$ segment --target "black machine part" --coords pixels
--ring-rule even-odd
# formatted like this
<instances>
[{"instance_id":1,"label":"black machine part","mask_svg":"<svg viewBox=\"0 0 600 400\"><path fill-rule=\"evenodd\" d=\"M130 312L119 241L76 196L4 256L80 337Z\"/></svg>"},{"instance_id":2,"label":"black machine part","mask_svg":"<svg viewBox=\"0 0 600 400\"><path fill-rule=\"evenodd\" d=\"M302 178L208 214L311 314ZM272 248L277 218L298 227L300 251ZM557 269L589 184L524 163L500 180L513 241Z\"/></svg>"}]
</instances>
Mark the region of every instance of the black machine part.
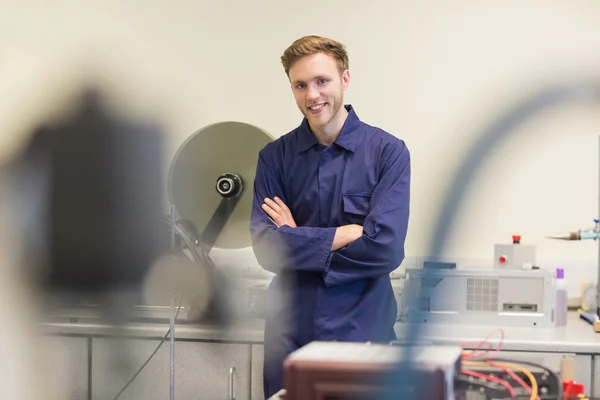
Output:
<instances>
[{"instance_id":1,"label":"black machine part","mask_svg":"<svg viewBox=\"0 0 600 400\"><path fill-rule=\"evenodd\" d=\"M199 244L209 252L213 247L224 249L239 249L251 246L249 226L253 195L253 185L259 153L265 146L273 140L271 136L255 126L241 122L225 121L207 126L195 132L180 146L172 160L168 177L168 193L170 203L174 206L177 219L190 221L200 233Z\"/></svg>"},{"instance_id":2,"label":"black machine part","mask_svg":"<svg viewBox=\"0 0 600 400\"><path fill-rule=\"evenodd\" d=\"M162 196L163 168L162 164L163 134L159 126L141 121L123 121L107 112L97 91L89 90L74 105L75 112L67 118L61 117L42 125L34 132L28 145L11 167L11 180L18 219L24 235L23 241L28 254L26 264L33 266L32 276L46 287L55 290L87 293L104 291L113 287L137 286L160 251L161 236L164 229L161 216L164 210Z\"/></svg>"}]
</instances>

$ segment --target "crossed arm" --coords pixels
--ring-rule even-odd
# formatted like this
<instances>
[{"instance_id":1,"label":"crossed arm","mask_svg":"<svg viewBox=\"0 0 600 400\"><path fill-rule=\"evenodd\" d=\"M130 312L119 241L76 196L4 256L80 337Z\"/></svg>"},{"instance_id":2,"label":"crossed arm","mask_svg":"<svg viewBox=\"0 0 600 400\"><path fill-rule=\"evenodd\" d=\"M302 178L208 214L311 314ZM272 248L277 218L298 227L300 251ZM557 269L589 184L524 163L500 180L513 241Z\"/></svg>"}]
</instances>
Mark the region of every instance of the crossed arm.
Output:
<instances>
[{"instance_id":1,"label":"crossed arm","mask_svg":"<svg viewBox=\"0 0 600 400\"><path fill-rule=\"evenodd\" d=\"M254 199L250 226L254 252L260 265L267 270L277 273L283 270L317 271L322 273L326 286L332 286L367 278L372 278L388 274L400 265L404 257L404 242L407 231L409 212L410 182L410 155L403 142L398 142L382 159L381 179L371 196L370 211L366 217L363 226L353 225L326 228L297 226L289 209L281 198L273 196L283 192L279 177L270 170L260 154L254 188Z\"/></svg>"},{"instance_id":2,"label":"crossed arm","mask_svg":"<svg viewBox=\"0 0 600 400\"><path fill-rule=\"evenodd\" d=\"M279 197L275 196L274 199L265 198L262 208L279 229L282 225L286 225L292 228L297 228L291 212L287 206ZM330 250L335 251L349 244L363 235L363 227L355 224L340 226L336 229Z\"/></svg>"}]
</instances>

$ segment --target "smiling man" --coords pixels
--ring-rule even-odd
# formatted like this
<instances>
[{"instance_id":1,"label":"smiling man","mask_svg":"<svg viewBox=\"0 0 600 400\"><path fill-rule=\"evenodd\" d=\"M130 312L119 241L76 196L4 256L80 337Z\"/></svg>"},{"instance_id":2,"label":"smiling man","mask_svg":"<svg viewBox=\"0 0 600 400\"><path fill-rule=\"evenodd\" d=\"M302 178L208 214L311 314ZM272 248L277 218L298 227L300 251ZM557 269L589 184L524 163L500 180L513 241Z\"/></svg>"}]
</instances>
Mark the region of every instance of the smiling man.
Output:
<instances>
[{"instance_id":1,"label":"smiling man","mask_svg":"<svg viewBox=\"0 0 600 400\"><path fill-rule=\"evenodd\" d=\"M297 104L304 118L298 127L260 150L254 185L254 197L250 227L255 255L263 268L276 274L269 289L269 306L265 330L264 391L267 399L283 387L283 362L288 354L314 340L361 341L390 341L396 338L394 331L397 309L389 274L403 262L409 214L410 180L410 156L406 144L395 136L361 121L352 106L344 104L344 93L350 82L348 55L343 45L331 39L317 36L307 36L297 40L285 51L281 59Z\"/></svg>"}]
</instances>

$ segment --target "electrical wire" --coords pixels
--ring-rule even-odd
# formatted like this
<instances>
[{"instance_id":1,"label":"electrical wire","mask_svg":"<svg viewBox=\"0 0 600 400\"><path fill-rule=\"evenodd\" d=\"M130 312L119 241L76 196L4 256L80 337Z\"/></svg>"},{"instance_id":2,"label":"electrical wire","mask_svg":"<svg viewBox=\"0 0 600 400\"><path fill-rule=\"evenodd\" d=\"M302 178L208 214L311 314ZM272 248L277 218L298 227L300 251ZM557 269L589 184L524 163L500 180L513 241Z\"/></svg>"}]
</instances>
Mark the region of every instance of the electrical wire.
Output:
<instances>
[{"instance_id":1,"label":"electrical wire","mask_svg":"<svg viewBox=\"0 0 600 400\"><path fill-rule=\"evenodd\" d=\"M492 362L488 362L489 365L500 369L508 375L514 380L518 383L533 396L533 389L526 383L517 375L503 364L499 364ZM535 395L535 400L540 400L540 399L539 395ZM530 398L530 400L534 400L532 399Z\"/></svg>"},{"instance_id":2,"label":"electrical wire","mask_svg":"<svg viewBox=\"0 0 600 400\"><path fill-rule=\"evenodd\" d=\"M538 393L537 382L533 374L527 369L521 366L525 365L543 370L554 378L559 392L556 398L561 399L563 395L563 391L562 382L558 374L546 367L540 364L532 362L520 361L497 357L501 350L504 338L504 332L501 328L496 328L489 333L483 340L464 343L460 347L470 347L475 345L474 350L467 350L463 352L463 365L480 365L498 368L505 372L531 394L530 400L539 399ZM523 373L530 381L532 387L530 387L517 375L513 373L510 369L514 369ZM498 344L495 348L489 340L495 332L500 332L500 339ZM487 345L487 349L482 348ZM477 359L475 360L466 360L468 359Z\"/></svg>"},{"instance_id":3,"label":"electrical wire","mask_svg":"<svg viewBox=\"0 0 600 400\"><path fill-rule=\"evenodd\" d=\"M169 225L185 242L187 247L192 254L192 256L199 266L207 268L210 272L215 272L216 268L205 249L201 247L197 248L196 246L182 227L176 221L174 225L167 217L166 221ZM154 351L118 393L114 399L117 400L148 364L159 350L166 340L168 339L171 332L171 328L170 326L166 333ZM176 312L175 319L177 319L184 298L181 298Z\"/></svg>"},{"instance_id":4,"label":"electrical wire","mask_svg":"<svg viewBox=\"0 0 600 400\"><path fill-rule=\"evenodd\" d=\"M154 351L136 372L128 382L124 386L118 393L113 400L117 400L129 386L137 377L143 370L152 359L161 347L166 340L168 339L171 332L171 326L168 330ZM175 317L177 319L182 304L183 298L181 298L178 306L177 307L177 311Z\"/></svg>"},{"instance_id":5,"label":"electrical wire","mask_svg":"<svg viewBox=\"0 0 600 400\"><path fill-rule=\"evenodd\" d=\"M474 381L469 379L461 376L458 376L455 381L466 385L478 387L494 391L498 390L497 386L492 386L489 381L480 381L482 380ZM559 398L555 396L541 395L539 400L600 400L600 398L596 397L586 397L582 398L573 396L574 397L563 397ZM517 394L516 400L529 400L529 394L525 396ZM464 389L459 386L456 387L460 390Z\"/></svg>"},{"instance_id":6,"label":"electrical wire","mask_svg":"<svg viewBox=\"0 0 600 400\"><path fill-rule=\"evenodd\" d=\"M483 340L479 341L474 341L468 342L461 344L461 347L470 347L474 344L478 345L472 350L468 350L462 353L464 358L478 358L486 356L489 359L496 357L499 353L502 347L504 338L504 331L500 328L496 328L489 333ZM491 356L489 352L494 348L492 344L489 340L490 338L495 332L500 332L500 339L498 345L495 349ZM476 351L481 351L482 346L487 343L490 348L487 350L485 350L483 355L479 355Z\"/></svg>"},{"instance_id":7,"label":"electrical wire","mask_svg":"<svg viewBox=\"0 0 600 400\"><path fill-rule=\"evenodd\" d=\"M461 370L462 374L471 376L488 381L494 382L499 384L506 388L510 394L512 399L516 399L516 392L514 388L506 381L502 379L493 376L487 375L466 369Z\"/></svg>"},{"instance_id":8,"label":"electrical wire","mask_svg":"<svg viewBox=\"0 0 600 400\"><path fill-rule=\"evenodd\" d=\"M558 390L558 395L556 399L563 399L563 391L562 380L558 374L547 367L541 364L529 361L514 360L503 358L496 357L494 360L496 362L509 363L513 363L521 365L524 365L536 368L544 371L555 379Z\"/></svg>"},{"instance_id":9,"label":"electrical wire","mask_svg":"<svg viewBox=\"0 0 600 400\"><path fill-rule=\"evenodd\" d=\"M495 364L500 367L515 369L521 372L530 380L531 386L531 395L530 400L535 400L538 396L538 386L537 381L533 375L530 371L518 365L511 363L500 363L496 362L492 363L491 362L475 361L464 361L462 365L471 366L495 366L491 364ZM519 383L525 388L523 380Z\"/></svg>"},{"instance_id":10,"label":"electrical wire","mask_svg":"<svg viewBox=\"0 0 600 400\"><path fill-rule=\"evenodd\" d=\"M538 363L533 362L529 361L521 361L513 360L505 358L497 358L493 359L498 362L509 363L521 364L529 366L540 369L548 373L549 375L553 376L555 380L556 380L560 387L562 387L561 380L557 373L554 372L547 367L544 366Z\"/></svg>"}]
</instances>

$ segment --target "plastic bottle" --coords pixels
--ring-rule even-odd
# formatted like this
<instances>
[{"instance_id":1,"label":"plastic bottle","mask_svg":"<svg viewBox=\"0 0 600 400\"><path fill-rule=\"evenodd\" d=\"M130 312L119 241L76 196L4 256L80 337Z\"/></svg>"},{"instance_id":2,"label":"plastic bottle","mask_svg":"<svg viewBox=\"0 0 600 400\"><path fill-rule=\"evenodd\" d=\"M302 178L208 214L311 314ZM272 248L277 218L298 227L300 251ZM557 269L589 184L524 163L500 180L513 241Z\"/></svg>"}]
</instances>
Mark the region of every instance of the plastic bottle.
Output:
<instances>
[{"instance_id":1,"label":"plastic bottle","mask_svg":"<svg viewBox=\"0 0 600 400\"><path fill-rule=\"evenodd\" d=\"M567 286L566 281L564 278L564 269L559 267L556 271L556 326L562 326L566 325L567 321L568 300L567 293Z\"/></svg>"}]
</instances>

